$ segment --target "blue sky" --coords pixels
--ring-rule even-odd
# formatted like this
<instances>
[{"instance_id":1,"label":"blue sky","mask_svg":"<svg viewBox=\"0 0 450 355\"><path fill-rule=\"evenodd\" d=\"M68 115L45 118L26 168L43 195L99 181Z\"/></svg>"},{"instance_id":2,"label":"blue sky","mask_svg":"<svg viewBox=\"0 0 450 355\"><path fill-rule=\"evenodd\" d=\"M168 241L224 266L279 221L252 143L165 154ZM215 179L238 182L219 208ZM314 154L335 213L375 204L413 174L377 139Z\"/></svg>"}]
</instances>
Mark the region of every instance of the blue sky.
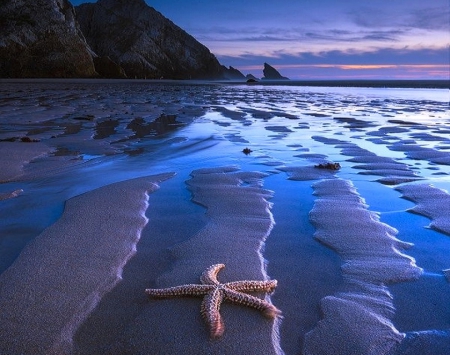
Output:
<instances>
[{"instance_id":1,"label":"blue sky","mask_svg":"<svg viewBox=\"0 0 450 355\"><path fill-rule=\"evenodd\" d=\"M277 68L283 75L296 79L448 79L450 55L450 0L251 0L146 0L146 2L209 48L224 65L236 67L245 74L250 73L261 78L263 62L267 62ZM73 5L93 1L73 1Z\"/></svg>"}]
</instances>

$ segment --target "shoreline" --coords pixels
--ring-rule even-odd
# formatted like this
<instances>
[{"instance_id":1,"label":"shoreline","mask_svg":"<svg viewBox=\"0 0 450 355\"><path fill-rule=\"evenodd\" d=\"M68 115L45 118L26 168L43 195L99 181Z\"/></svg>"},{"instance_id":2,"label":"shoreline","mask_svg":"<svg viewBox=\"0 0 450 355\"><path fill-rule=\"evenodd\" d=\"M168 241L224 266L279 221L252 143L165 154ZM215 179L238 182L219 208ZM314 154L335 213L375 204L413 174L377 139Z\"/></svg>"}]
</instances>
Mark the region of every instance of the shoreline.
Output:
<instances>
[{"instance_id":1,"label":"shoreline","mask_svg":"<svg viewBox=\"0 0 450 355\"><path fill-rule=\"evenodd\" d=\"M365 79L351 80L343 79L329 80L331 79L302 80L293 79L289 80L259 80L255 82L248 83L246 79L240 80L219 80L163 79L131 79L127 78L123 79L93 78L0 78L0 84L9 83L82 83L108 84L112 83L143 84L153 84L157 85L161 84L180 85L241 85L243 84L251 86L290 86L313 87L338 87L377 88L403 89L407 88L428 89L450 89L450 80L440 79L421 79L417 80L409 79L402 80L382 79L377 80Z\"/></svg>"}]
</instances>

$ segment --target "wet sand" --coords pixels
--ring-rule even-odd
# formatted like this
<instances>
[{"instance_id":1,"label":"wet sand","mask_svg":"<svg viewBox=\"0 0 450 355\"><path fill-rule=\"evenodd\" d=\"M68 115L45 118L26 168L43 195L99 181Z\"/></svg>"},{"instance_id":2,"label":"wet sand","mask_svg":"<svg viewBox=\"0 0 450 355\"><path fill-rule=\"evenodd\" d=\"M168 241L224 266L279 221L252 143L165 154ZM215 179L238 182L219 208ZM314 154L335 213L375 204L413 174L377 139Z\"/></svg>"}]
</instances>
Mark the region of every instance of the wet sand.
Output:
<instances>
[{"instance_id":1,"label":"wet sand","mask_svg":"<svg viewBox=\"0 0 450 355\"><path fill-rule=\"evenodd\" d=\"M0 83L0 127L0 253L2 257L0 280L0 350L6 354L137 354L142 353L199 354L447 354L450 347L448 314L449 250L448 191L450 187L450 118L444 90L255 86L175 82L45 81ZM201 297L150 300L143 290L199 283L201 274L210 264L225 263L226 268L217 275L221 282L277 279L279 284L272 295L255 294L279 308L283 316L271 321L255 309L225 302L220 309L226 329L221 338L212 340L200 313ZM427 315L433 300L441 299L439 314ZM335 171L317 167L329 163L340 163ZM428 234L427 223L435 234Z\"/></svg>"},{"instance_id":2,"label":"wet sand","mask_svg":"<svg viewBox=\"0 0 450 355\"><path fill-rule=\"evenodd\" d=\"M423 271L415 265L414 260L401 253L400 250L410 247L407 243L403 243L395 238L397 231L389 226L380 222L375 214L367 210L365 204L349 181L333 179L314 184L315 193L318 197L310 215L311 221L316 227L315 237L338 252L343 258L342 271L344 275L345 287L340 293L324 298L321 304L324 317L310 333L306 334L305 354L328 354L335 351L348 354L370 354L375 348L378 354L389 354L405 337L396 330L390 319L393 315L393 306L389 292L386 286L391 283L418 279ZM369 324L369 326L359 328L354 324ZM351 343L347 339L354 339Z\"/></svg>"},{"instance_id":3,"label":"wet sand","mask_svg":"<svg viewBox=\"0 0 450 355\"><path fill-rule=\"evenodd\" d=\"M0 348L2 353L16 353L57 354L71 353L73 348L72 340L76 330L92 311L104 294L110 291L120 280L123 267L136 251L136 245L140 237L140 232L147 222L144 214L147 207L147 193L152 192L158 188L158 183L171 177L170 173L163 175L136 179L110 185L76 197L68 201L63 214L59 220L41 234L23 250L20 256L11 267L0 276L0 304L2 319L0 334Z\"/></svg>"}]
</instances>

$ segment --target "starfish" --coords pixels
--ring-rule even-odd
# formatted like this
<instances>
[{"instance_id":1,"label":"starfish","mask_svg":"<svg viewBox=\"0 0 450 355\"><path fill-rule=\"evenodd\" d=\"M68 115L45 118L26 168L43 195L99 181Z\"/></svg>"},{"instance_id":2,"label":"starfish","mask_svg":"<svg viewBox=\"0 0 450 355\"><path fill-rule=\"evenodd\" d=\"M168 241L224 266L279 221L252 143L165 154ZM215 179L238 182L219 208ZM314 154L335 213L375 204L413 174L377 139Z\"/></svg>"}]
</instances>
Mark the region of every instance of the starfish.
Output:
<instances>
[{"instance_id":1,"label":"starfish","mask_svg":"<svg viewBox=\"0 0 450 355\"><path fill-rule=\"evenodd\" d=\"M217 279L218 272L224 268L225 264L215 264L206 269L202 274L200 278L201 284L190 284L162 289L146 289L145 291L150 297L157 298L164 298L186 296L204 296L201 306L201 314L209 326L211 338L218 338L224 333L224 324L219 311L222 302L226 300L234 303L252 307L263 312L266 317L273 319L282 314L274 305L262 299L247 294L247 292L263 292L268 293L273 291L277 285L277 280L261 281L251 281L249 280L221 283Z\"/></svg>"}]
</instances>

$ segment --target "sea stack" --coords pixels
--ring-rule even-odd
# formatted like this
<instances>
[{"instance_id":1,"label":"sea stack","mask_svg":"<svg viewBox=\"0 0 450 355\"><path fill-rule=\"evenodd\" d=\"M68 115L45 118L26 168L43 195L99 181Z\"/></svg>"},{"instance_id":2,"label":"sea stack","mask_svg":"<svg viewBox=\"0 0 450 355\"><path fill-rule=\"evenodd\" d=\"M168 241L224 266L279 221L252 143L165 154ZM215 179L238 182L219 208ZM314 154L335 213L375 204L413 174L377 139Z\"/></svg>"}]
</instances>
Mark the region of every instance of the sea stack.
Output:
<instances>
[{"instance_id":1,"label":"sea stack","mask_svg":"<svg viewBox=\"0 0 450 355\"><path fill-rule=\"evenodd\" d=\"M91 77L96 75L92 54L76 22L74 9L68 0L2 0L0 8L0 78L13 77L17 78L34 77Z\"/></svg>"},{"instance_id":2,"label":"sea stack","mask_svg":"<svg viewBox=\"0 0 450 355\"><path fill-rule=\"evenodd\" d=\"M255 77L255 76L251 74L247 74L246 77L247 80L255 81L255 82L259 80L259 79Z\"/></svg>"},{"instance_id":3,"label":"sea stack","mask_svg":"<svg viewBox=\"0 0 450 355\"><path fill-rule=\"evenodd\" d=\"M247 78L239 70L231 66L228 67L230 68L226 68L224 65L223 68L224 78L230 80L244 80Z\"/></svg>"},{"instance_id":4,"label":"sea stack","mask_svg":"<svg viewBox=\"0 0 450 355\"><path fill-rule=\"evenodd\" d=\"M283 76L273 67L267 63L264 63L264 67L263 71L264 77L263 76L262 80L289 80L289 78Z\"/></svg>"}]
</instances>

